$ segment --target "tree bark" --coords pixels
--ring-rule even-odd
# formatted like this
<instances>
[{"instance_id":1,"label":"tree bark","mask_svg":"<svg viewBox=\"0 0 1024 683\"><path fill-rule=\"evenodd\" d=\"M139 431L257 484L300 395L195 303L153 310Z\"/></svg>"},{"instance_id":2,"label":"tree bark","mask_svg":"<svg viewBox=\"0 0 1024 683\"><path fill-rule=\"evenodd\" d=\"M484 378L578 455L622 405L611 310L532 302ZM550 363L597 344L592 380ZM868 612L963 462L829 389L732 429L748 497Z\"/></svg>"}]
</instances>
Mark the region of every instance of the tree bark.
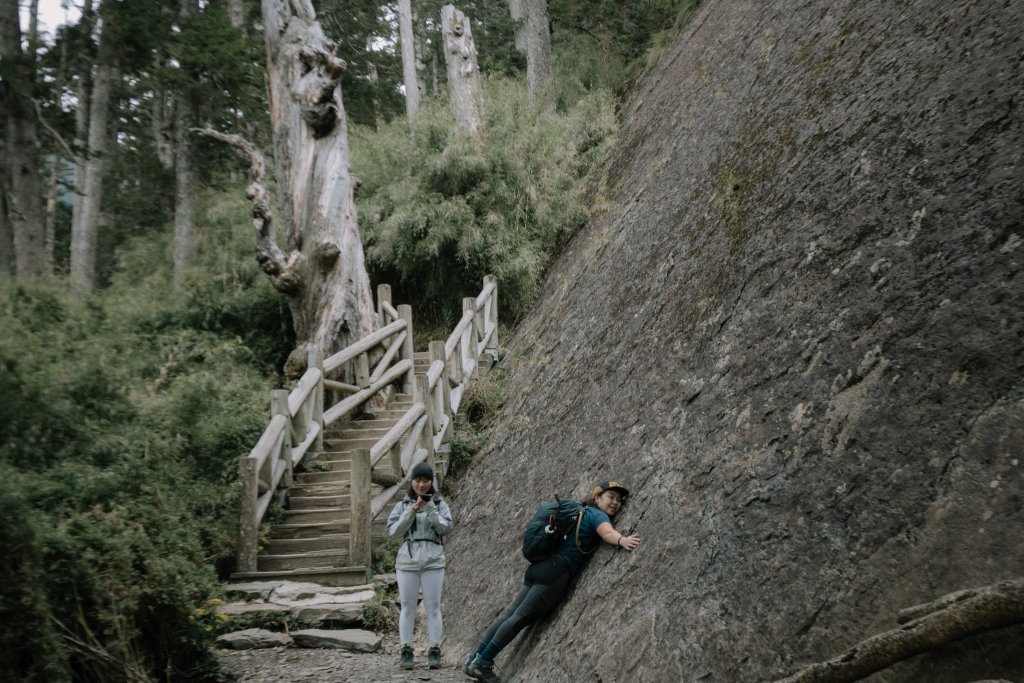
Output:
<instances>
[{"instance_id":1,"label":"tree bark","mask_svg":"<svg viewBox=\"0 0 1024 683\"><path fill-rule=\"evenodd\" d=\"M346 122L339 84L345 64L334 53L334 46L325 38L309 0L261 0L268 60L268 88L274 139L276 178L288 254L275 248L257 257L275 287L288 296L299 347L291 355L286 372L301 373L310 349L317 347L325 358L373 331L375 322L372 296L356 219Z\"/></svg>"},{"instance_id":2,"label":"tree bark","mask_svg":"<svg viewBox=\"0 0 1024 683\"><path fill-rule=\"evenodd\" d=\"M70 282L73 290L82 293L91 292L96 286L96 249L101 210L104 179L106 172L110 140L108 121L112 83L119 78L119 72L113 62L113 37L108 23L104 21L102 25L96 71L90 96L87 157L84 163L84 178L80 196L81 208L78 222L72 225L70 264Z\"/></svg>"},{"instance_id":3,"label":"tree bark","mask_svg":"<svg viewBox=\"0 0 1024 683\"><path fill-rule=\"evenodd\" d=\"M900 627L871 637L830 661L811 665L776 683L852 683L910 657L942 646L968 636L1024 622L1024 579L1000 582L984 588L952 594L928 604L909 608L901 614L901 619L912 619Z\"/></svg>"},{"instance_id":4,"label":"tree bark","mask_svg":"<svg viewBox=\"0 0 1024 683\"><path fill-rule=\"evenodd\" d=\"M80 36L82 43L76 56L77 83L75 87L77 103L75 111L75 132L73 142L73 148L75 152L74 189L72 209L71 231L73 235L80 230L85 189L85 164L87 156L89 127L89 114L92 85L92 71L93 65L91 35L96 18L93 8L93 0L84 0Z\"/></svg>"},{"instance_id":5,"label":"tree bark","mask_svg":"<svg viewBox=\"0 0 1024 683\"><path fill-rule=\"evenodd\" d=\"M243 28L245 21L245 9L243 0L228 0L228 11L229 21L232 27L239 29Z\"/></svg>"},{"instance_id":6,"label":"tree bark","mask_svg":"<svg viewBox=\"0 0 1024 683\"><path fill-rule=\"evenodd\" d=\"M413 35L412 14L410 0L398 0L398 8L399 30L403 70L407 116L411 120L419 110L420 94L416 66L415 43Z\"/></svg>"},{"instance_id":7,"label":"tree bark","mask_svg":"<svg viewBox=\"0 0 1024 683\"><path fill-rule=\"evenodd\" d=\"M194 155L191 130L195 122L195 106L186 92L178 92L175 98L174 122L175 211L174 216L173 270L175 285L181 285L184 272L191 259L193 243L195 204L195 180ZM196 0L181 0L180 16L185 19L194 13Z\"/></svg>"},{"instance_id":8,"label":"tree bark","mask_svg":"<svg viewBox=\"0 0 1024 683\"><path fill-rule=\"evenodd\" d=\"M517 50L523 53L527 53L526 26L526 13L525 0L509 0L510 12L514 28L514 43Z\"/></svg>"},{"instance_id":9,"label":"tree bark","mask_svg":"<svg viewBox=\"0 0 1024 683\"><path fill-rule=\"evenodd\" d=\"M55 254L55 234L58 185L64 161L60 151L54 151L53 162L47 187L44 215L44 271L49 275L54 274ZM64 88L67 71L67 40L62 40L60 58L56 75L55 90L59 110Z\"/></svg>"},{"instance_id":10,"label":"tree bark","mask_svg":"<svg viewBox=\"0 0 1024 683\"><path fill-rule=\"evenodd\" d=\"M0 109L4 114L4 138L6 149L2 163L5 197L3 208L13 244L14 266L16 275L21 278L35 278L44 274L43 213L36 124L36 113L32 93L35 77L33 55L22 52L20 20L17 0L3 0L0 4L0 59L7 67L0 83Z\"/></svg>"},{"instance_id":11,"label":"tree bark","mask_svg":"<svg viewBox=\"0 0 1024 683\"><path fill-rule=\"evenodd\" d=\"M551 40L547 7L547 0L523 0L526 7L526 31L528 99L531 105L540 107L546 111L553 111L555 106L555 97L552 76Z\"/></svg>"},{"instance_id":12,"label":"tree bark","mask_svg":"<svg viewBox=\"0 0 1024 683\"><path fill-rule=\"evenodd\" d=\"M446 64L452 104L456 121L456 127L467 132L474 137L478 135L481 123L481 92L476 52L469 21L465 14L451 5L445 5L441 11Z\"/></svg>"}]
</instances>

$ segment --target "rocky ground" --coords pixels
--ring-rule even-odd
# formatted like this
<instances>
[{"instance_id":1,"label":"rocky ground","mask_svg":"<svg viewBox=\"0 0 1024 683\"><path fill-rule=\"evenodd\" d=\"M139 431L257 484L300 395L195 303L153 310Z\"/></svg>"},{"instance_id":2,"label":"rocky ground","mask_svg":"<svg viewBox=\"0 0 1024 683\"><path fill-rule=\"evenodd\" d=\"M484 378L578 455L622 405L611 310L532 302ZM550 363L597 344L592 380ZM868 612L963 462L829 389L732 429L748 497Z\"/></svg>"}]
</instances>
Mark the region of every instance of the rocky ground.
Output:
<instances>
[{"instance_id":1,"label":"rocky ground","mask_svg":"<svg viewBox=\"0 0 1024 683\"><path fill-rule=\"evenodd\" d=\"M254 650L219 650L217 654L225 670L234 676L237 683L372 683L396 681L431 681L435 683L467 683L470 679L461 673L461 653L446 652L445 663L441 669L432 670L427 667L425 648L417 647L413 671L405 671L397 668L399 645L397 634L388 634L380 650L373 653L357 653L330 649L270 648Z\"/></svg>"}]
</instances>

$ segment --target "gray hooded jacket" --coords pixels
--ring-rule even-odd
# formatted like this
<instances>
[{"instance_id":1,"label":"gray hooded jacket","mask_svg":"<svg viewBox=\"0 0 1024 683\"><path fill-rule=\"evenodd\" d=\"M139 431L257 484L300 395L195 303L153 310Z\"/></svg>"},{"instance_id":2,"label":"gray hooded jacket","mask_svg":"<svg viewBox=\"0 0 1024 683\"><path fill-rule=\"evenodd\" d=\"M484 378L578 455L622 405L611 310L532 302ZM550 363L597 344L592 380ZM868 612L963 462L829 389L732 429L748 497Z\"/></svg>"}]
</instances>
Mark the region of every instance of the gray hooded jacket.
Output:
<instances>
[{"instance_id":1,"label":"gray hooded jacket","mask_svg":"<svg viewBox=\"0 0 1024 683\"><path fill-rule=\"evenodd\" d=\"M388 517L388 533L391 538L405 538L397 554L396 561L396 570L413 571L443 568L445 564L445 555L441 538L452 530L453 524L449 506L439 495L435 495L432 501L418 512L414 512L412 505L415 501L407 498L397 503Z\"/></svg>"}]
</instances>

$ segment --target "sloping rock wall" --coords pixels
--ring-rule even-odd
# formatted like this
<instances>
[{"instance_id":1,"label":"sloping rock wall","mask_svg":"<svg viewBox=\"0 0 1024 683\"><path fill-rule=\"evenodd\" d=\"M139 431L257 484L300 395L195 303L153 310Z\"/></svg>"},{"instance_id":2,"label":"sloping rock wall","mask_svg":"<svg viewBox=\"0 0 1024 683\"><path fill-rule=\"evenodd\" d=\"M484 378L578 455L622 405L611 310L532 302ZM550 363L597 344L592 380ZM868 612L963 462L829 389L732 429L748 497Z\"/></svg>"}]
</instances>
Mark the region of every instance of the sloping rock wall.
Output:
<instances>
[{"instance_id":1,"label":"sloping rock wall","mask_svg":"<svg viewBox=\"0 0 1024 683\"><path fill-rule=\"evenodd\" d=\"M555 615L522 635L499 659L510 681L761 681L833 655L874 633L894 627L898 610L958 590L1024 574L1024 325L1022 153L1024 149L1024 4L1006 1L805 0L788 3L707 1L658 68L625 105L618 146L596 198L597 217L575 237L548 276L546 295L509 342L510 396L493 437L462 481L452 504L459 528L448 543L449 565L444 607L449 651L468 650L517 589L525 563L518 554L519 531L536 504L554 489L580 497L601 477L621 479L636 491L617 523L642 535L637 553L602 549ZM880 681L1018 679L1024 668L1024 629L1010 628L916 658L870 679Z\"/></svg>"}]
</instances>

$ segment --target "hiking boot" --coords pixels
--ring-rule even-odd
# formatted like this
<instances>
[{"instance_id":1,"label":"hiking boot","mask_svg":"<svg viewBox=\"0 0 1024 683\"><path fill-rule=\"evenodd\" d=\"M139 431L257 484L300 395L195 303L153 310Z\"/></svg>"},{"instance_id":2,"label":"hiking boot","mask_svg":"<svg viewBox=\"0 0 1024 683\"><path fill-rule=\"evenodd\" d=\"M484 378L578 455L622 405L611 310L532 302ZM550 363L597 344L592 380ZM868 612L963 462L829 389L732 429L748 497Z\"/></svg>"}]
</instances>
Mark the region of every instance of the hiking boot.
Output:
<instances>
[{"instance_id":1,"label":"hiking boot","mask_svg":"<svg viewBox=\"0 0 1024 683\"><path fill-rule=\"evenodd\" d=\"M403 645L401 649L400 668L408 670L413 668L413 659L414 653L413 648L409 645Z\"/></svg>"},{"instance_id":2,"label":"hiking boot","mask_svg":"<svg viewBox=\"0 0 1024 683\"><path fill-rule=\"evenodd\" d=\"M428 665L430 669L437 669L441 668L442 661L441 658L441 650L439 645L432 645L428 651Z\"/></svg>"},{"instance_id":3,"label":"hiking boot","mask_svg":"<svg viewBox=\"0 0 1024 683\"><path fill-rule=\"evenodd\" d=\"M478 658L477 654L475 652L471 652L462 667L462 672L469 677L475 677L473 671Z\"/></svg>"},{"instance_id":4,"label":"hiking boot","mask_svg":"<svg viewBox=\"0 0 1024 683\"><path fill-rule=\"evenodd\" d=\"M471 675L484 683L501 683L501 678L493 663L487 664L477 658L471 667Z\"/></svg>"}]
</instances>

